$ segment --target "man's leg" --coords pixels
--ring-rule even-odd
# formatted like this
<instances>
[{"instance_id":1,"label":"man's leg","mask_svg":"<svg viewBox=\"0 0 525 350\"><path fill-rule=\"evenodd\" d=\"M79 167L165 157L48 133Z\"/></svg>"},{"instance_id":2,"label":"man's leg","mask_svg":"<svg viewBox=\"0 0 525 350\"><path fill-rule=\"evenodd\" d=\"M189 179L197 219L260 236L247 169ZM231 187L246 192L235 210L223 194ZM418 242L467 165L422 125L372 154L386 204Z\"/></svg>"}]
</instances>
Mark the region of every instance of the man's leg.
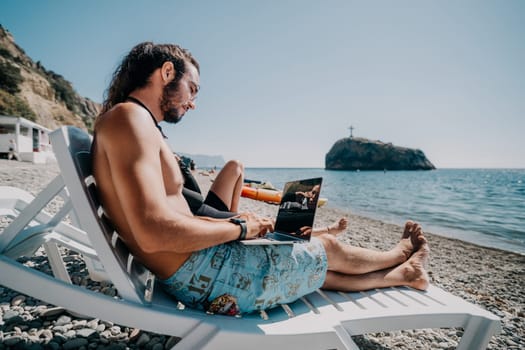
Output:
<instances>
[{"instance_id":1,"label":"man's leg","mask_svg":"<svg viewBox=\"0 0 525 350\"><path fill-rule=\"evenodd\" d=\"M427 290L429 283L428 275L423 266L427 263L429 251L428 246L425 239L418 250L405 262L395 267L358 275L350 275L332 271L328 271L323 287L325 289L341 291L356 291L398 286L407 286L422 290Z\"/></svg>"},{"instance_id":2,"label":"man's leg","mask_svg":"<svg viewBox=\"0 0 525 350\"><path fill-rule=\"evenodd\" d=\"M210 190L214 192L224 203L228 207L230 212L238 212L239 202L244 179L244 167L239 161L231 160L226 163L226 164L215 178Z\"/></svg>"},{"instance_id":3,"label":"man's leg","mask_svg":"<svg viewBox=\"0 0 525 350\"><path fill-rule=\"evenodd\" d=\"M321 227L313 228L312 232L312 236L318 236L322 234L328 233L333 235L337 235L346 230L348 226L348 220L346 217L342 217L332 224L325 227Z\"/></svg>"},{"instance_id":4,"label":"man's leg","mask_svg":"<svg viewBox=\"0 0 525 350\"><path fill-rule=\"evenodd\" d=\"M406 223L404 231L400 241L394 248L388 251L379 251L346 245L340 242L331 235L326 234L319 236L325 248L328 261L328 270L341 273L347 275L358 275L386 269L404 263L415 252L420 250L423 246L428 250L427 242L422 233L421 227L417 224L410 221Z\"/></svg>"}]
</instances>

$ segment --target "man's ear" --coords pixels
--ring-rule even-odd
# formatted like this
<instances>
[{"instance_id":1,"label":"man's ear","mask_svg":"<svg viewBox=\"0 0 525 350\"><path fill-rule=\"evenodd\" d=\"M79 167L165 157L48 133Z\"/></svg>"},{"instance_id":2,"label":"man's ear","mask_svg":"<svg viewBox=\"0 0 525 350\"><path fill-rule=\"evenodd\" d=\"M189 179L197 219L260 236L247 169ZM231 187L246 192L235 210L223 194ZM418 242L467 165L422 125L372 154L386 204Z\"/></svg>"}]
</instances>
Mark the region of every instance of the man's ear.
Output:
<instances>
[{"instance_id":1,"label":"man's ear","mask_svg":"<svg viewBox=\"0 0 525 350\"><path fill-rule=\"evenodd\" d=\"M165 84L171 81L175 78L176 72L174 66L172 62L166 61L168 62L164 62L161 68L161 77Z\"/></svg>"}]
</instances>

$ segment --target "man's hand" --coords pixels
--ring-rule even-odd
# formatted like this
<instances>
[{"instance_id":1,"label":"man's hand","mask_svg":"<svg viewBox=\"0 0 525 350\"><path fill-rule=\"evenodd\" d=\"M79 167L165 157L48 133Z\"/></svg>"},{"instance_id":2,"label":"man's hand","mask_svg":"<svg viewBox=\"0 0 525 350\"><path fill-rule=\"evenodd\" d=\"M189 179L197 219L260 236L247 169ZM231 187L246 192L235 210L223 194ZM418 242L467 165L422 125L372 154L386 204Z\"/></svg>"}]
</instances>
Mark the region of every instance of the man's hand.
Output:
<instances>
[{"instance_id":1,"label":"man's hand","mask_svg":"<svg viewBox=\"0 0 525 350\"><path fill-rule=\"evenodd\" d=\"M247 232L246 239L253 239L264 235L268 232L274 231L274 224L272 219L265 217L261 217L253 213L242 213L238 215L238 217L245 220L247 225Z\"/></svg>"},{"instance_id":2,"label":"man's hand","mask_svg":"<svg viewBox=\"0 0 525 350\"><path fill-rule=\"evenodd\" d=\"M310 226L302 226L297 233L300 236L310 236L312 233L312 227Z\"/></svg>"}]
</instances>

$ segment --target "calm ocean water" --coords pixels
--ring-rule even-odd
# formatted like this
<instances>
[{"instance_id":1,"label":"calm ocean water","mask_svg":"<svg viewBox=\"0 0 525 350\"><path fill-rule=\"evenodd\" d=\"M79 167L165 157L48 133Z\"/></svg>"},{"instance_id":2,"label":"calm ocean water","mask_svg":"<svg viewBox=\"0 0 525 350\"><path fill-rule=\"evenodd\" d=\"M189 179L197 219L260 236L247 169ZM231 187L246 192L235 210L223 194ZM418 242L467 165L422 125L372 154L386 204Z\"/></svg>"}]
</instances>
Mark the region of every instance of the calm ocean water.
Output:
<instances>
[{"instance_id":1,"label":"calm ocean water","mask_svg":"<svg viewBox=\"0 0 525 350\"><path fill-rule=\"evenodd\" d=\"M525 254L525 169L443 169L432 171L393 171L381 172L329 171L321 169L246 168L247 179L268 181L280 189L287 180L320 176L324 178L321 196L328 198L328 206L350 211L354 213L392 223L403 224L408 218L420 222L426 230L438 234L482 245Z\"/></svg>"}]
</instances>

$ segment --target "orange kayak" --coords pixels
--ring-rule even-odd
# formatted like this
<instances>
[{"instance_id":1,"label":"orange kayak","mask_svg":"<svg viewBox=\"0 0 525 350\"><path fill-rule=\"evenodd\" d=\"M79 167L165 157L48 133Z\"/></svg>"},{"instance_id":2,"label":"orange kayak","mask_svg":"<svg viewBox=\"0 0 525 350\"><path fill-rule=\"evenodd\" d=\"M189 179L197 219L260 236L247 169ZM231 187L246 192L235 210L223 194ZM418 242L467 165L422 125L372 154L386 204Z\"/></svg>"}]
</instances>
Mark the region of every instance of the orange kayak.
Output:
<instances>
[{"instance_id":1,"label":"orange kayak","mask_svg":"<svg viewBox=\"0 0 525 350\"><path fill-rule=\"evenodd\" d=\"M257 188L246 185L242 187L241 196L252 199L271 203L276 204L280 204L282 196L281 191L261 188ZM326 204L328 200L327 198L319 198L317 206L320 207Z\"/></svg>"},{"instance_id":2,"label":"orange kayak","mask_svg":"<svg viewBox=\"0 0 525 350\"><path fill-rule=\"evenodd\" d=\"M240 196L256 200L258 200L278 204L281 202L281 192L279 191L272 190L260 188L255 188L247 186L243 186Z\"/></svg>"}]
</instances>

